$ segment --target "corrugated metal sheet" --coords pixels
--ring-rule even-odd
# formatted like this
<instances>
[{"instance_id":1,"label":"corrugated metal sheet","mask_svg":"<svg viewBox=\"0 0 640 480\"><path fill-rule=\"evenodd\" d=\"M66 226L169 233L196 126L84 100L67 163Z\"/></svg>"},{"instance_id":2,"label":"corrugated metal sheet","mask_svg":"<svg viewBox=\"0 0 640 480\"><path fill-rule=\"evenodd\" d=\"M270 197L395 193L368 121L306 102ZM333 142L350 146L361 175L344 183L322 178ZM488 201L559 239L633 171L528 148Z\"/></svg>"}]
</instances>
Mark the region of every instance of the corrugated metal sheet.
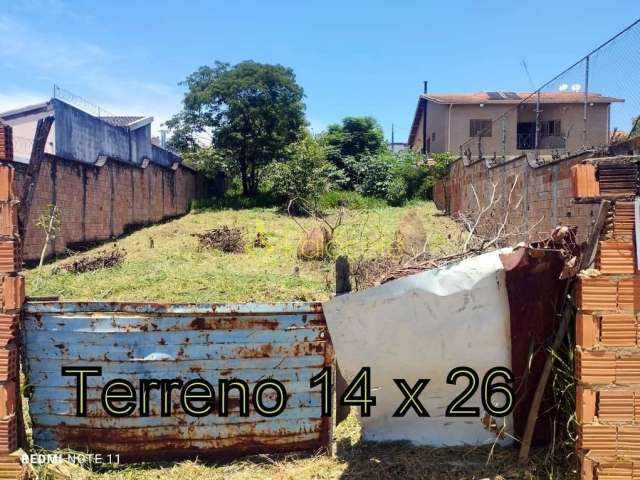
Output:
<instances>
[{"instance_id":1,"label":"corrugated metal sheet","mask_svg":"<svg viewBox=\"0 0 640 480\"><path fill-rule=\"evenodd\" d=\"M145 459L172 458L197 455L201 457L233 457L248 453L314 450L327 446L331 437L331 418L321 417L319 388L310 389L309 380L325 366L333 365L333 353L320 303L214 305L84 302L32 302L25 305L24 327L26 379L33 392L29 403L35 445L50 449L62 447L121 454L122 458ZM101 388L109 379L125 378L137 386L141 378L178 378L184 380L202 378L213 384L217 393L217 381L221 378L239 378L251 384L270 377L283 382L289 396L285 412L273 418L258 416L251 405L250 417L240 417L238 406L232 407L228 417L220 417L215 410L210 416L198 418L186 415L179 404L178 393L174 393L172 417L159 416L159 391L151 390L151 416L140 417L137 409L131 417L110 417L99 404ZM88 417L76 417L75 378L61 376L61 366L102 366L102 378L88 378Z\"/></svg>"}]
</instances>

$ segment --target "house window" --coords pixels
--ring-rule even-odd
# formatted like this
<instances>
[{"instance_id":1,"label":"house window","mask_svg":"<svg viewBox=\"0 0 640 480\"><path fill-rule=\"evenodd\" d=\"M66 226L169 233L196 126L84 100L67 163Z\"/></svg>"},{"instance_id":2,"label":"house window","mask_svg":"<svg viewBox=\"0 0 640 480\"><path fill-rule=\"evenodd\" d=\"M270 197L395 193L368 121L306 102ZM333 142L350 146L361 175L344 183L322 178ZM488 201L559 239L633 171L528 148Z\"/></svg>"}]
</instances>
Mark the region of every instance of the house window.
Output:
<instances>
[{"instance_id":1,"label":"house window","mask_svg":"<svg viewBox=\"0 0 640 480\"><path fill-rule=\"evenodd\" d=\"M431 141L434 142L435 142L436 136L436 132L432 132L431 137Z\"/></svg>"},{"instance_id":2,"label":"house window","mask_svg":"<svg viewBox=\"0 0 640 480\"><path fill-rule=\"evenodd\" d=\"M492 137L492 124L491 120L479 119L470 119L470 137Z\"/></svg>"},{"instance_id":3,"label":"house window","mask_svg":"<svg viewBox=\"0 0 640 480\"><path fill-rule=\"evenodd\" d=\"M548 121L541 121L541 129L540 133L542 137L553 136L561 136L561 120L552 120Z\"/></svg>"}]
</instances>

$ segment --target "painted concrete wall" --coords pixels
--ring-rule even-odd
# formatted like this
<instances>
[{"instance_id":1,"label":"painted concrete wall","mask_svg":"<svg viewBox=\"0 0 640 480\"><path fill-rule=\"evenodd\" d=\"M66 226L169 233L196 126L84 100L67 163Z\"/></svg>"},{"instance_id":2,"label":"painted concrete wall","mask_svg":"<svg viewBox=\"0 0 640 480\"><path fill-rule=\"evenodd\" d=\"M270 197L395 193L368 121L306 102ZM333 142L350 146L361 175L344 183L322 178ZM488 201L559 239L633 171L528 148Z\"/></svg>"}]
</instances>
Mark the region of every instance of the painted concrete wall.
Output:
<instances>
[{"instance_id":1,"label":"painted concrete wall","mask_svg":"<svg viewBox=\"0 0 640 480\"><path fill-rule=\"evenodd\" d=\"M176 162L181 162L181 158L178 156L170 152L155 145L152 145L151 150L152 154L151 159L153 163L169 168Z\"/></svg>"},{"instance_id":2,"label":"painted concrete wall","mask_svg":"<svg viewBox=\"0 0 640 480\"><path fill-rule=\"evenodd\" d=\"M513 105L501 105L489 104L482 107L478 105L453 105L449 113L449 105L429 102L427 125L430 135L436 132L436 142L432 141L431 152L449 151L459 155L461 144L465 150L469 148L474 156L478 154L478 139L469 137L470 119L484 119L493 121L491 136L482 138L481 145L483 155L519 155L527 151L517 149L517 122L535 122L535 104L524 104L515 109ZM585 139L584 106L580 104L542 104L541 120L560 120L562 132L567 138L565 150L569 152L577 152L584 144L588 147L606 145L609 131L609 106L605 104L595 104L588 106L586 130L586 141ZM420 120L414 149L420 149L422 145L422 118ZM551 149L541 149L541 153L551 153ZM451 115L451 128L449 133L449 115Z\"/></svg>"},{"instance_id":3,"label":"painted concrete wall","mask_svg":"<svg viewBox=\"0 0 640 480\"><path fill-rule=\"evenodd\" d=\"M449 105L440 104L429 102L427 112L427 116L428 138L431 138L430 152L441 152L448 151L447 140L448 142L448 119ZM421 150L423 143L423 120L421 118L415 141Z\"/></svg>"},{"instance_id":4,"label":"painted concrete wall","mask_svg":"<svg viewBox=\"0 0 640 480\"><path fill-rule=\"evenodd\" d=\"M85 163L94 163L99 155L104 155L125 162L130 162L137 165L141 164L144 158L151 158L151 138L150 125L143 127L131 134L128 128L114 126L57 99L52 99L56 126L55 135L55 154L60 157Z\"/></svg>"}]
</instances>

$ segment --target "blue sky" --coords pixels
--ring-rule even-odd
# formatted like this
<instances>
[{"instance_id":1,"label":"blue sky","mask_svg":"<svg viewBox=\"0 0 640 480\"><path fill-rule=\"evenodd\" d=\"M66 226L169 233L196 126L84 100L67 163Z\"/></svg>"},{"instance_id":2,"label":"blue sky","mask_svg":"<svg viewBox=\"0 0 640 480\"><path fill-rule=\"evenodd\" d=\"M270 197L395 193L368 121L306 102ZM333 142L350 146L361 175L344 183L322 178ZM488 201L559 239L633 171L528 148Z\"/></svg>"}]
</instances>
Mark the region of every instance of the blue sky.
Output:
<instances>
[{"instance_id":1,"label":"blue sky","mask_svg":"<svg viewBox=\"0 0 640 480\"><path fill-rule=\"evenodd\" d=\"M379 120L388 138L394 122L397 140L406 140L423 79L430 81L430 91L530 90L530 84L522 65L524 59L537 87L640 16L639 0L618 0L614 4L593 0L573 0L524 2L483 0L433 1L250 1L122 1L94 2L55 0L2 0L0 11L0 111L50 98L54 82L116 114L151 114L160 123L179 110L184 89L176 84L199 66L218 60L234 63L247 59L292 66L306 94L307 118L316 132L348 115L371 115Z\"/></svg>"}]
</instances>

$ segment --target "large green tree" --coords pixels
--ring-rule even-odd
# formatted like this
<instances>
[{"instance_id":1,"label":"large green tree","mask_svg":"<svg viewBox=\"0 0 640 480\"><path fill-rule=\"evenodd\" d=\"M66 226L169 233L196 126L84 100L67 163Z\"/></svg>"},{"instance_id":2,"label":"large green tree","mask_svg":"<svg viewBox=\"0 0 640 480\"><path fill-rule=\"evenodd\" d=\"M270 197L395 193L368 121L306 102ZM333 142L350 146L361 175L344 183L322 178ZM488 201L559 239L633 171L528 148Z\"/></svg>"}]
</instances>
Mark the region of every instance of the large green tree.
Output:
<instances>
[{"instance_id":1,"label":"large green tree","mask_svg":"<svg viewBox=\"0 0 640 480\"><path fill-rule=\"evenodd\" d=\"M247 196L255 196L265 167L275 161L281 160L285 156L287 146L297 140L305 121L304 116L303 90L297 83L292 69L277 65L262 64L252 61L245 61L233 66L217 61L213 67L202 66L182 83L188 88L183 101L183 110L166 123L172 132L171 145L182 152L197 149L203 138L210 138L211 146L234 163L241 178L243 194Z\"/></svg>"},{"instance_id":2,"label":"large green tree","mask_svg":"<svg viewBox=\"0 0 640 480\"><path fill-rule=\"evenodd\" d=\"M629 138L635 138L640 136L640 115L639 115L632 119L632 128L629 135Z\"/></svg>"},{"instance_id":3,"label":"large green tree","mask_svg":"<svg viewBox=\"0 0 640 480\"><path fill-rule=\"evenodd\" d=\"M370 157L381 153L385 147L383 130L375 119L371 117L345 117L340 124L334 124L329 126L324 136L328 159L348 175L353 185L358 182L358 171L361 167L360 163L368 161Z\"/></svg>"}]
</instances>

